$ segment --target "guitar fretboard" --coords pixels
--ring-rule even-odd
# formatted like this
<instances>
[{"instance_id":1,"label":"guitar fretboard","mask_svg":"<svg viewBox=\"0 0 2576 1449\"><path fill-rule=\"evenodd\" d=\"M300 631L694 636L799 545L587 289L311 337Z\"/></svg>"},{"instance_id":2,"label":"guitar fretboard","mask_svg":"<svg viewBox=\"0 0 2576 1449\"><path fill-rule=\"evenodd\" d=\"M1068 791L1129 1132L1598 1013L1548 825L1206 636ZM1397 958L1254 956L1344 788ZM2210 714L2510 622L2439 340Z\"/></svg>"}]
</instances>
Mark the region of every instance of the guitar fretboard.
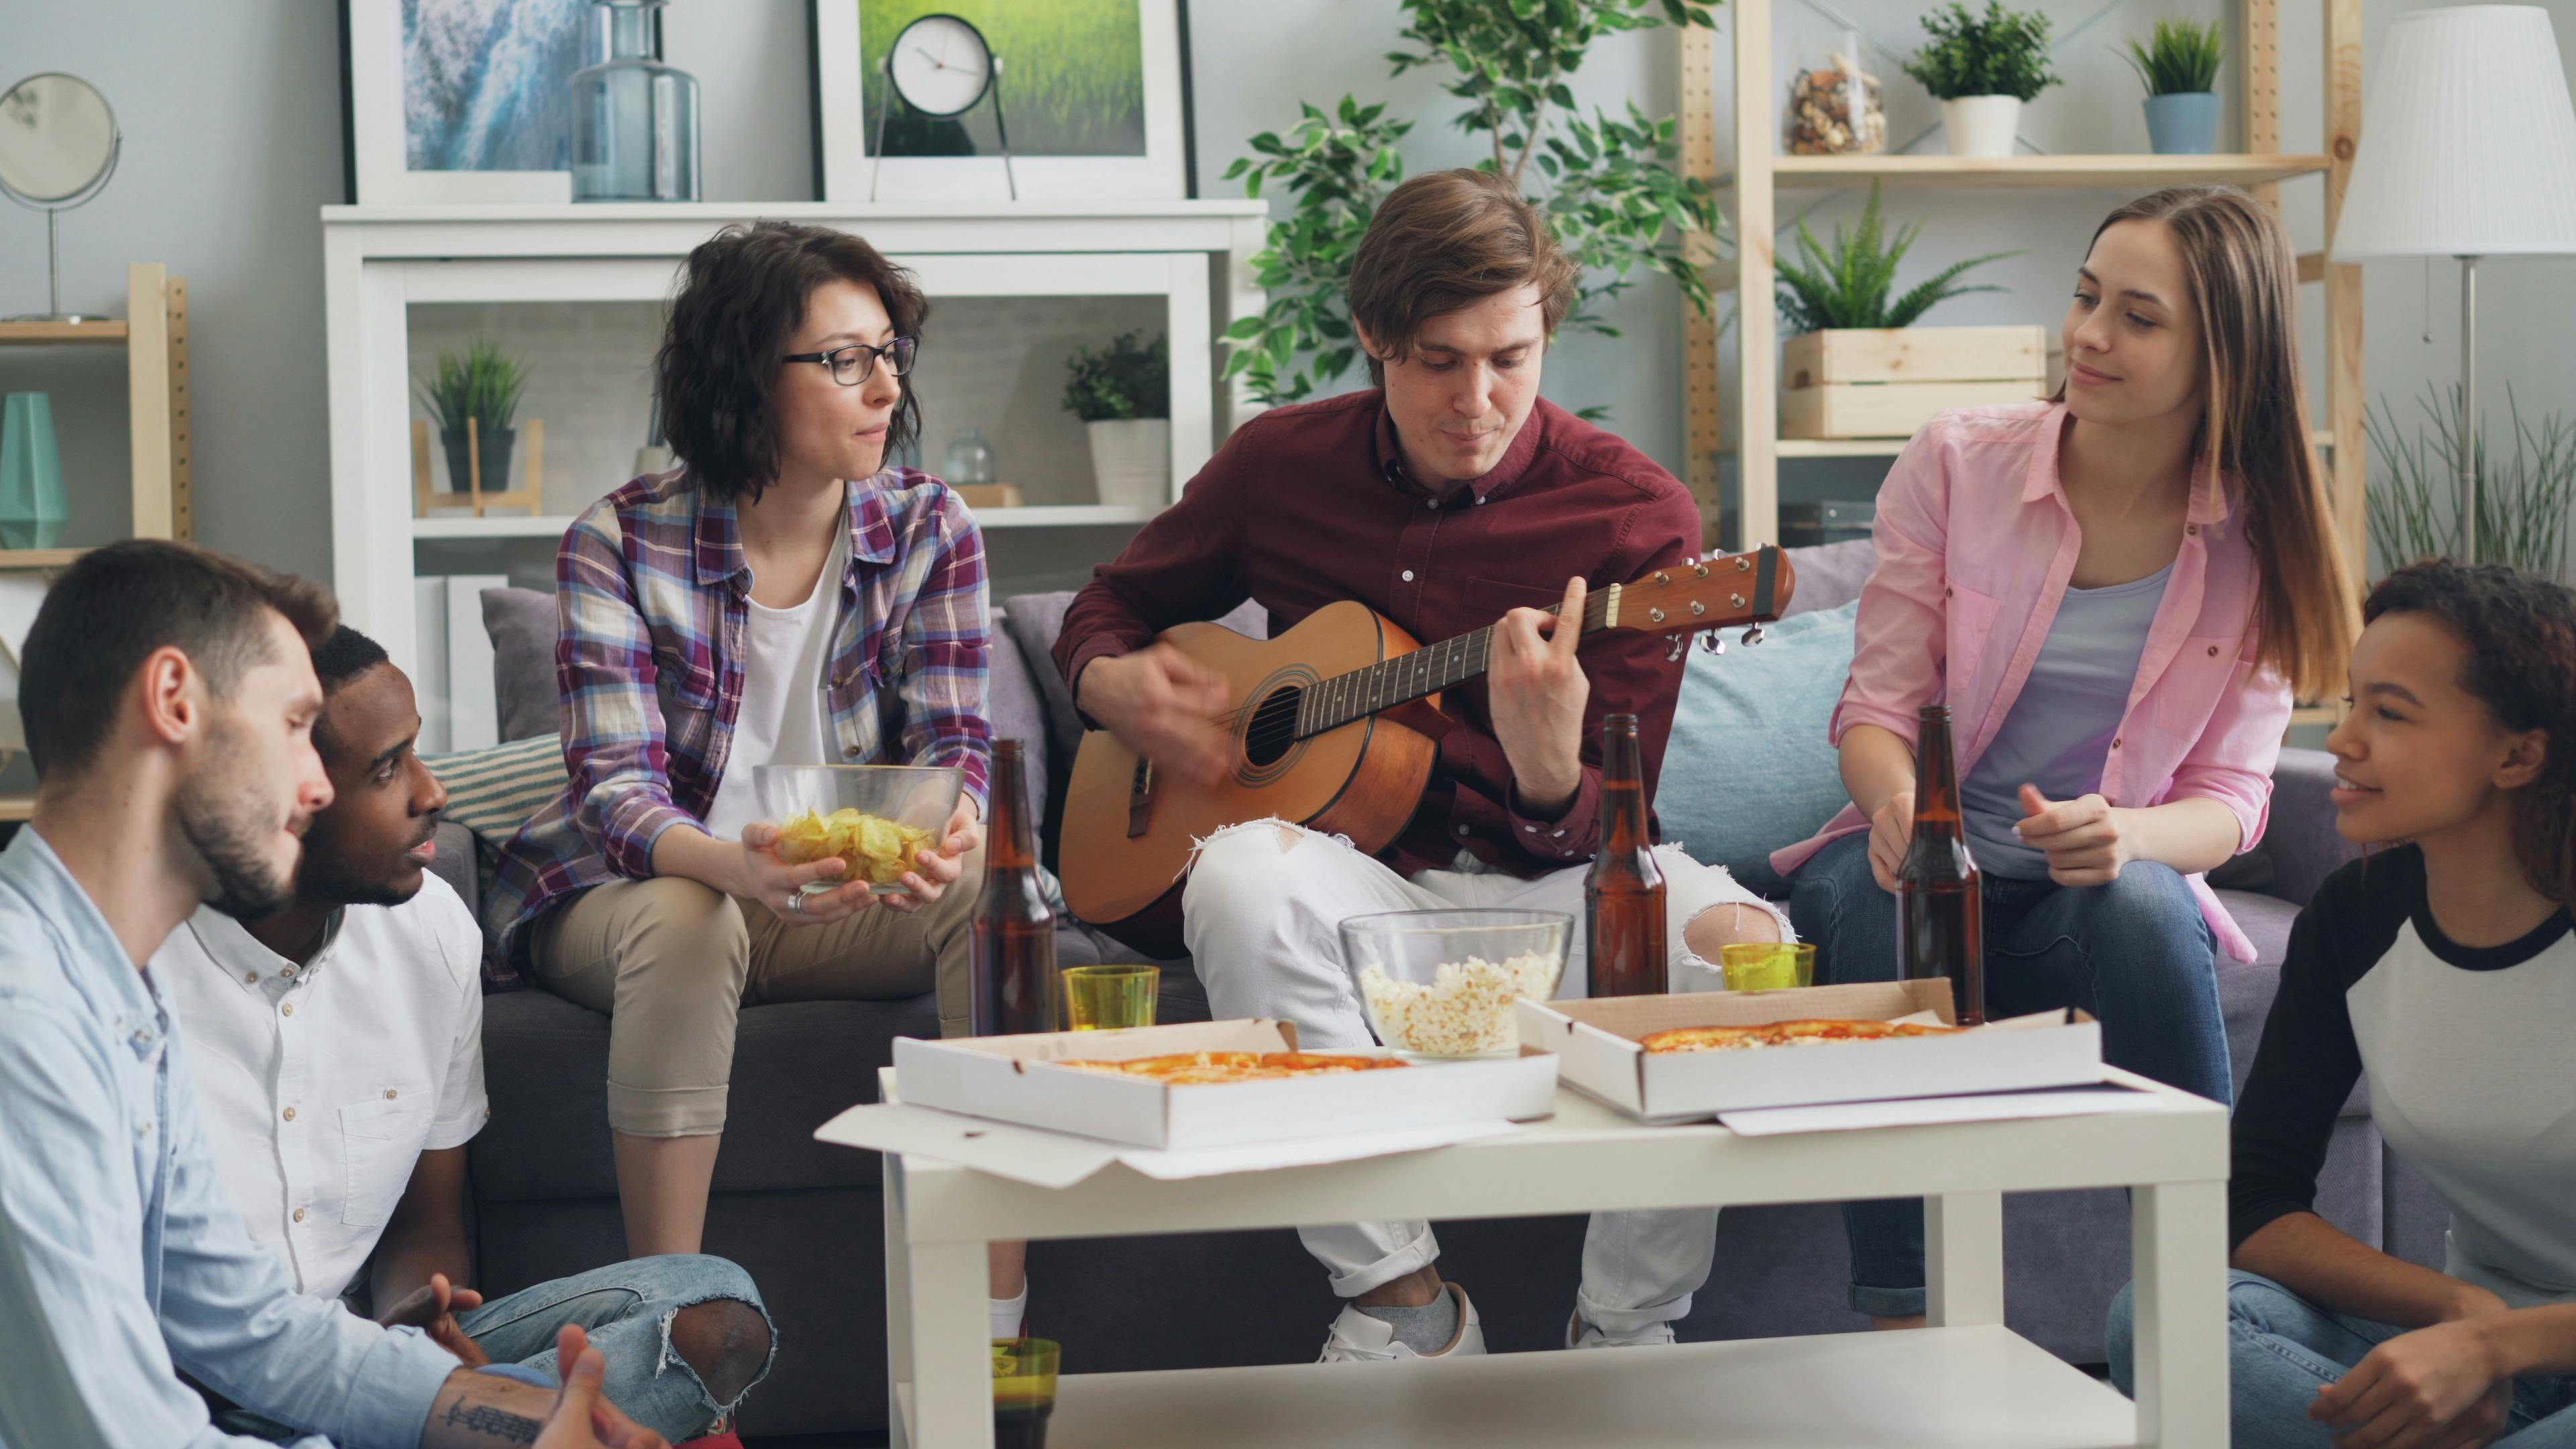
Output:
<instances>
[{"instance_id":1,"label":"guitar fretboard","mask_svg":"<svg viewBox=\"0 0 2576 1449\"><path fill-rule=\"evenodd\" d=\"M1483 674L1490 664L1494 625L1419 648L1410 653L1318 682L1306 689L1298 705L1295 735L1300 739L1334 729L1383 710L1442 691ZM1584 607L1582 631L1587 636L1605 627L1608 591L1589 596Z\"/></svg>"}]
</instances>

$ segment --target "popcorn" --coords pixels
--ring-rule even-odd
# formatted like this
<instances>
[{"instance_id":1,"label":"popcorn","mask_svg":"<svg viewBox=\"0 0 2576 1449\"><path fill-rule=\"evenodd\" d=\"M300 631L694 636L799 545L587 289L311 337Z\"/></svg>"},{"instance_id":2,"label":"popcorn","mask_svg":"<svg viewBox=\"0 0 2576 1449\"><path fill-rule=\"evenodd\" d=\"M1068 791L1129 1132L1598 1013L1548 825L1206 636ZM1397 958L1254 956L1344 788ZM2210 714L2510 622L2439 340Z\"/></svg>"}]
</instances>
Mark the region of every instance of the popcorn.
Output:
<instances>
[{"instance_id":1,"label":"popcorn","mask_svg":"<svg viewBox=\"0 0 2576 1449\"><path fill-rule=\"evenodd\" d=\"M1430 984L1394 978L1373 961L1359 972L1360 988L1373 1025L1386 1045L1431 1056L1470 1056L1508 1053L1517 1045L1514 1004L1519 998L1548 999L1555 986L1561 963L1554 953L1528 953L1497 964L1479 957L1439 965Z\"/></svg>"}]
</instances>

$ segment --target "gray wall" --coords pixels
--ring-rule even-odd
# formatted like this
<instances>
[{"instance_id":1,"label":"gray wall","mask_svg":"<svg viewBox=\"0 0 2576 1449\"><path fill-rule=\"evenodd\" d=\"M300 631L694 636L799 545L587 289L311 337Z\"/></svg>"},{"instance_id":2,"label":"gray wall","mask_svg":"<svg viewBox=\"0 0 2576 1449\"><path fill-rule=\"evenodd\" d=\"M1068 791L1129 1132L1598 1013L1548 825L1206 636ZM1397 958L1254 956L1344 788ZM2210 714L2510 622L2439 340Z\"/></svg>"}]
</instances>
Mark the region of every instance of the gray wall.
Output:
<instances>
[{"instance_id":1,"label":"gray wall","mask_svg":"<svg viewBox=\"0 0 2576 1449\"><path fill-rule=\"evenodd\" d=\"M303 573L327 577L329 539L319 206L341 199L337 21L329 0L238 0L186 7L154 0L0 0L0 85L32 71L62 68L93 79L117 106L127 142L122 170L97 202L64 218L67 303L121 311L126 260L163 259L190 281L198 536L209 543ZM1215 179L1252 132L1289 124L1298 99L1383 98L1420 119L1406 150L1413 169L1473 161L1478 149L1447 123L1455 105L1426 73L1388 82L1383 57L1400 22L1396 0L1199 0L1193 8L1201 194L1234 194ZM803 199L811 188L803 0L678 0L668 12L669 56L702 78L708 195L721 200ZM1902 213L1927 223L1915 256L1926 264L2017 246L2031 254L1995 269L2014 294L1963 300L1940 319L2056 321L2059 293L2105 196L1962 194L1907 197ZM1667 466L1680 468L1680 324L1670 290L1648 284L1615 310L1623 341L1569 336L1549 361L1547 392L1566 405L1612 404L1617 427ZM2576 409L2576 377L2558 344L2562 319L2576 312L2576 261L2491 262L2483 274L2482 376L2514 383L2527 407ZM2067 49L2064 68L2075 82L2034 105L2026 133L2055 150L2144 148L2133 83L2105 47L2163 14L2187 13L2178 0L2129 0ZM103 357L20 350L0 356L0 387L53 390L68 472L106 497L122 497L122 377ZM2455 371L2455 271L2433 268L2432 345L2424 344L2424 269L2390 262L2368 272L2370 390L2406 401ZM1660 31L1605 40L1574 86L1583 102L1677 108L1673 36ZM2283 3L2285 145L2312 148L2317 138L2316 0ZM0 313L43 307L43 218L0 206ZM1914 42L1918 0L1837 0L1900 51ZM1931 106L1880 56L1900 140L1932 120ZM1868 466L1787 475L1791 497L1868 487ZM1792 0L1781 0L1783 58L1834 29ZM2302 246L2318 241L2316 182L2289 191ZM2576 0L2548 0L2563 51L2576 43ZM2372 42L2406 0L2365 0ZM2063 31L2093 12L2090 4L2048 4ZM91 502L74 533L114 527ZM1826 225L1855 205L1843 198L1810 219Z\"/></svg>"}]
</instances>

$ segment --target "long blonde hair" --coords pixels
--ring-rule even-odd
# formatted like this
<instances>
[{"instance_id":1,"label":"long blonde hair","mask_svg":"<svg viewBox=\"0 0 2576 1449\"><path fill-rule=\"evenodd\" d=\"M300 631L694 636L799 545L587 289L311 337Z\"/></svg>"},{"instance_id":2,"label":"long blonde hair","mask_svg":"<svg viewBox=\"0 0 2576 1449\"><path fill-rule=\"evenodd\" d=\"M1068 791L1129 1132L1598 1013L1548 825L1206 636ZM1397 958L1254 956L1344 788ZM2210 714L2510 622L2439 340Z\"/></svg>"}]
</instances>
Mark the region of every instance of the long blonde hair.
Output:
<instances>
[{"instance_id":1,"label":"long blonde hair","mask_svg":"<svg viewBox=\"0 0 2576 1449\"><path fill-rule=\"evenodd\" d=\"M2240 486L2244 532L2255 554L2259 578L2253 626L2258 639L2257 663L2279 672L2301 700L2325 697L2340 688L2357 629L2354 598L2313 447L2295 327L2296 262L2287 233L2272 212L2232 186L2189 186L2164 189L2121 206L2105 217L2094 237L2123 221L2161 222L2175 239L2200 308L2208 398L2200 438L2201 459Z\"/></svg>"}]
</instances>

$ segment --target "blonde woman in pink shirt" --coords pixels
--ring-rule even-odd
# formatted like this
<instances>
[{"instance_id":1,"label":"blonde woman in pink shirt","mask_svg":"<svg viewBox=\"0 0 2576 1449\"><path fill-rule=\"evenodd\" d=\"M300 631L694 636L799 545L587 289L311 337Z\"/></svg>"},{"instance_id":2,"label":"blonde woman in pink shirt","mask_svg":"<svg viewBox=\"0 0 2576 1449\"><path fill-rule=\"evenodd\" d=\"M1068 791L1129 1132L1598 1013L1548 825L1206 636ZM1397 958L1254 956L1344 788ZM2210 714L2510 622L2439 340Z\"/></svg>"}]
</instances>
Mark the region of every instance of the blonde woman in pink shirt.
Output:
<instances>
[{"instance_id":1,"label":"blonde woman in pink shirt","mask_svg":"<svg viewBox=\"0 0 2576 1449\"><path fill-rule=\"evenodd\" d=\"M1911 833L1918 709L1949 703L1970 846L1984 872L1987 1008L1998 1017L2072 1004L2099 1016L2110 1061L2221 1102L2232 1095L2213 956L2255 957L2201 875L2262 838L2273 766L2295 695L2316 698L2337 682L2353 638L2352 603L2309 438L2294 324L2295 258L2272 212L2230 187L2159 191L2113 211L2094 236L2062 327L2068 379L2052 401L1943 413L1913 438L1878 495L1876 569L1861 595L1853 669L1831 725L1852 803L1815 838L1773 857L1793 885L1793 918L1835 982L1897 977L1893 873ZM1921 1203L1909 1200L1848 1204L1854 1307L1888 1328L1920 1323L1925 1301Z\"/></svg>"}]
</instances>

